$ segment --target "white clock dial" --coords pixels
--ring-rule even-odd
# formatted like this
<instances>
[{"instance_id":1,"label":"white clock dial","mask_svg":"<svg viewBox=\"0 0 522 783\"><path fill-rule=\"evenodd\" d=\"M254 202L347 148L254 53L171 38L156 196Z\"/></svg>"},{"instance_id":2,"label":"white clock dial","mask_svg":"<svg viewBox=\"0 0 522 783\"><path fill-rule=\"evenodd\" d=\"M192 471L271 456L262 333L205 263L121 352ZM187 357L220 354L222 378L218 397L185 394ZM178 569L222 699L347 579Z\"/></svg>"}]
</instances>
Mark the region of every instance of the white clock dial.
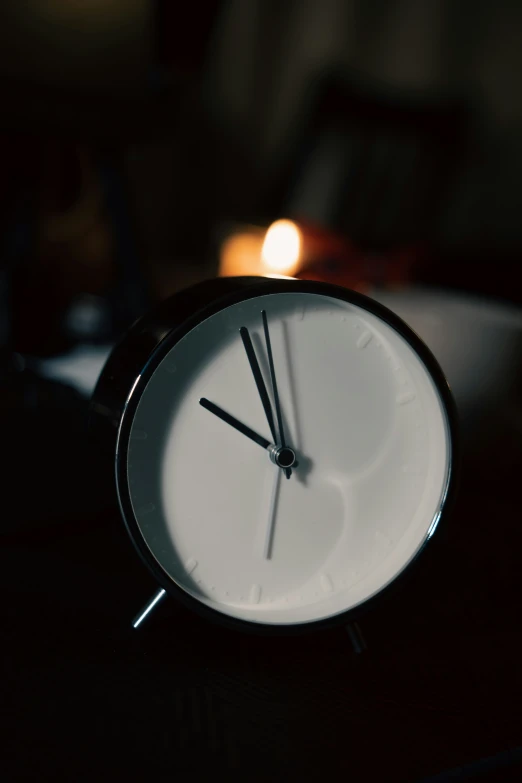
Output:
<instances>
[{"instance_id":1,"label":"white clock dial","mask_svg":"<svg viewBox=\"0 0 522 783\"><path fill-rule=\"evenodd\" d=\"M449 481L451 443L444 405L430 373L408 342L383 320L358 306L327 296L308 293L277 293L246 299L207 318L174 345L153 372L142 393L131 424L127 458L128 491L139 530L156 561L178 586L205 604L229 616L256 623L299 624L332 617L364 603L396 578L418 553L436 526ZM248 329L276 419L269 364L261 313L266 310L286 442L298 458L289 478L270 458L268 450L199 403L204 398L272 444L273 439L239 329Z\"/></svg>"}]
</instances>

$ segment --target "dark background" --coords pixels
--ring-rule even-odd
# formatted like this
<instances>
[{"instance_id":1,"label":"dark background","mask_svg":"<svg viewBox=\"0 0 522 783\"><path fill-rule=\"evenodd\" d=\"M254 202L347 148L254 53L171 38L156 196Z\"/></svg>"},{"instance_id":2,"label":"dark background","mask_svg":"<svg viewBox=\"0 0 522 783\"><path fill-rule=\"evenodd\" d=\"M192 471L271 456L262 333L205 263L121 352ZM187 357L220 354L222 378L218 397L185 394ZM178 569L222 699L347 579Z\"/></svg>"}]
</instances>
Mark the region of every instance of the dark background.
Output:
<instances>
[{"instance_id":1,"label":"dark background","mask_svg":"<svg viewBox=\"0 0 522 783\"><path fill-rule=\"evenodd\" d=\"M180 7L165 0L3 0L0 10L0 411L3 447L0 552L4 610L0 627L3 780L166 780L185 775L204 780L219 773L242 780L322 779L336 774L354 780L409 781L455 779L519 780L522 698L520 607L522 420L521 385L522 301L522 6L516 2L381 0L217 0ZM167 295L219 272L223 240L233 232L263 231L277 218L294 218L319 248L299 275L354 286L381 299L410 323L434 351L453 386L461 419L463 454L460 492L446 538L400 595L360 620L365 649L359 654L345 628L292 639L250 638L214 627L165 602L136 633L129 622L156 587L134 553L119 520L112 483L86 433L88 397L110 347L136 318Z\"/></svg>"}]
</instances>

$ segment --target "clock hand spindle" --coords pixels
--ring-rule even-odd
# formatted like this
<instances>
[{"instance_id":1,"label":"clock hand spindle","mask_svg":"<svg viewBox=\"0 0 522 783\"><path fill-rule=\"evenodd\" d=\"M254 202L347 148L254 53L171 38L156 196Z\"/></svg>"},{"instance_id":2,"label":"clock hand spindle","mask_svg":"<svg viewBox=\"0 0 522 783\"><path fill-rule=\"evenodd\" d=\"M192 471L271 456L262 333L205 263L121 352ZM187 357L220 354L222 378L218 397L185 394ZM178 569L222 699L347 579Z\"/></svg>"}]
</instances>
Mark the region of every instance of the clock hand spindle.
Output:
<instances>
[{"instance_id":1,"label":"clock hand spindle","mask_svg":"<svg viewBox=\"0 0 522 783\"><path fill-rule=\"evenodd\" d=\"M254 378L261 400L268 422L274 443L277 443L277 438L271 404L254 348L250 336L248 329L242 326L239 331L242 339L247 356Z\"/></svg>"},{"instance_id":2,"label":"clock hand spindle","mask_svg":"<svg viewBox=\"0 0 522 783\"><path fill-rule=\"evenodd\" d=\"M266 311L264 309L261 314L262 318L267 352L275 405L277 419L279 432L279 443L282 448L286 447L283 425L281 407L278 392L270 337ZM291 475L291 469L286 467L285 472L286 478L289 479Z\"/></svg>"}]
</instances>

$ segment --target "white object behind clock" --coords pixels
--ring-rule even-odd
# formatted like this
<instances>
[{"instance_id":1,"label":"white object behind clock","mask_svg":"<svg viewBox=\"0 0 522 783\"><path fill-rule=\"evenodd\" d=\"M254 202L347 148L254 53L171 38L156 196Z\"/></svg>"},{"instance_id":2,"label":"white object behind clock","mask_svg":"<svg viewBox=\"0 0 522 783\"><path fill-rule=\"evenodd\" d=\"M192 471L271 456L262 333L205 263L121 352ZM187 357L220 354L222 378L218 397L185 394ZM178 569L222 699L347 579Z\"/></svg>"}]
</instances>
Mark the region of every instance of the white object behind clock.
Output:
<instances>
[{"instance_id":1,"label":"white object behind clock","mask_svg":"<svg viewBox=\"0 0 522 783\"><path fill-rule=\"evenodd\" d=\"M256 623L297 624L333 617L365 602L395 579L418 553L436 527L451 472L449 429L440 395L423 362L409 344L383 320L358 306L327 296L305 293L279 293L248 299L210 316L175 345L154 371L138 403L130 431L127 466L129 493L137 524L155 560L181 588L205 604L229 616ZM281 479L271 559L262 556L273 486L280 469L270 462L267 452L198 405L200 397L208 398L263 435L270 435L239 334L240 326L249 328L262 368L266 369L260 311L267 310L281 401L289 444L296 450L300 464L289 481Z\"/></svg>"}]
</instances>

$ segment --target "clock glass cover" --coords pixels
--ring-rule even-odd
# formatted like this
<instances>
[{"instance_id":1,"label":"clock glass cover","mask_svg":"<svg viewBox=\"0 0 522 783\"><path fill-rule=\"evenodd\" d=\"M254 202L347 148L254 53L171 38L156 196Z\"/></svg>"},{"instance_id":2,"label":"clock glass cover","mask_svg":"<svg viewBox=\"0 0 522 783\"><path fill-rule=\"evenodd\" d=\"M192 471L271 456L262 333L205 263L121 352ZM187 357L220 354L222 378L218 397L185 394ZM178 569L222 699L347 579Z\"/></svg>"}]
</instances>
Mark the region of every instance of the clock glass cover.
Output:
<instances>
[{"instance_id":1,"label":"clock glass cover","mask_svg":"<svg viewBox=\"0 0 522 783\"><path fill-rule=\"evenodd\" d=\"M451 430L441 387L412 343L381 314L337 297L303 291L284 291L245 298L205 317L179 339L165 343L144 369L129 396L118 437L117 476L120 501L129 530L164 585L205 608L240 621L275 626L293 626L333 619L364 604L393 582L417 556L435 530L445 502L451 471Z\"/></svg>"}]
</instances>

